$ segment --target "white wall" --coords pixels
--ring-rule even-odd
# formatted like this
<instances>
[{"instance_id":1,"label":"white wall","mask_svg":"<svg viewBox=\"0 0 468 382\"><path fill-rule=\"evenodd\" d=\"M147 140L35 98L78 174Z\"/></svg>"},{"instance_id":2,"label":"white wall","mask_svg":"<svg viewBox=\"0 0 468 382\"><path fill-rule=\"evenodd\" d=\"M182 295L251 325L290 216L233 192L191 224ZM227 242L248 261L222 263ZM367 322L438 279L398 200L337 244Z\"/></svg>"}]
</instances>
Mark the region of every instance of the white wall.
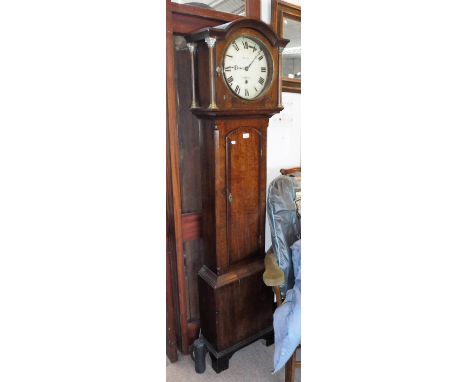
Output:
<instances>
[{"instance_id":1,"label":"white wall","mask_svg":"<svg viewBox=\"0 0 468 382\"><path fill-rule=\"evenodd\" d=\"M268 131L267 158L267 179L268 183L278 175L281 168L295 167L300 165L301 151L301 103L300 105L301 95L296 93L283 93L283 102L284 110L270 119Z\"/></svg>"},{"instance_id":2,"label":"white wall","mask_svg":"<svg viewBox=\"0 0 468 382\"><path fill-rule=\"evenodd\" d=\"M261 14L261 20L268 24L270 24L271 16L271 1L269 0L261 0L260 8Z\"/></svg>"},{"instance_id":3,"label":"white wall","mask_svg":"<svg viewBox=\"0 0 468 382\"><path fill-rule=\"evenodd\" d=\"M300 166L301 162L301 95L296 93L283 93L283 102L284 110L270 119L268 130L267 153L267 187L273 179L280 175L279 170L282 168L287 168ZM265 233L265 246L267 250L271 244L271 237L269 224L267 218Z\"/></svg>"}]
</instances>

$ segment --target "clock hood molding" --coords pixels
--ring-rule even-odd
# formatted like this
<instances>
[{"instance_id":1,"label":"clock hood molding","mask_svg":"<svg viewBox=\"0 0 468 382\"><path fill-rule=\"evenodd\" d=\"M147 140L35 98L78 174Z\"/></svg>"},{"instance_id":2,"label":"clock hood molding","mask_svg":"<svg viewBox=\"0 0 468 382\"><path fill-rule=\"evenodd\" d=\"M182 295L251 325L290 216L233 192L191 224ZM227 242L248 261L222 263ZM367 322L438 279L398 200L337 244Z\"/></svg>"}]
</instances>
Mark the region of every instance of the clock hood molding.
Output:
<instances>
[{"instance_id":1,"label":"clock hood molding","mask_svg":"<svg viewBox=\"0 0 468 382\"><path fill-rule=\"evenodd\" d=\"M249 28L257 31L261 33L266 37L273 47L285 47L290 40L278 37L277 35L269 25L259 20L250 18L243 18L236 20L218 26L208 27L195 31L186 37L188 42L194 42L203 40L209 37L215 37L220 39L224 39L228 38L231 32L240 28Z\"/></svg>"},{"instance_id":2,"label":"clock hood molding","mask_svg":"<svg viewBox=\"0 0 468 382\"><path fill-rule=\"evenodd\" d=\"M278 36L271 27L259 20L247 18L244 18L217 26L204 28L185 36L190 53L191 65L191 76L192 100L190 108L198 117L211 119L222 118L233 118L260 117L267 118L279 112L283 109L281 101L281 79L279 75L281 71L281 52L283 48L289 41ZM266 83L265 87L257 97L250 99L239 97L229 86L223 71L224 55L229 45L238 37L245 35L260 42L267 52L268 78L264 79Z\"/></svg>"}]
</instances>

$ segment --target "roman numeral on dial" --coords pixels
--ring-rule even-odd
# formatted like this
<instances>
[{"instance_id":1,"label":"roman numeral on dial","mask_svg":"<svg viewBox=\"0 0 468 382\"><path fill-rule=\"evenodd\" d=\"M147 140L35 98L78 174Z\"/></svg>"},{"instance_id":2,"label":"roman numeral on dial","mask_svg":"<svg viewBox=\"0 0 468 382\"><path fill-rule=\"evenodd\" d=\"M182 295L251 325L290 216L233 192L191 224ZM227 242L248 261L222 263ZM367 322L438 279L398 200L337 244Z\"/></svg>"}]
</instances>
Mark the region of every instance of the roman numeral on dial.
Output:
<instances>
[{"instance_id":1,"label":"roman numeral on dial","mask_svg":"<svg viewBox=\"0 0 468 382\"><path fill-rule=\"evenodd\" d=\"M245 89L245 96L248 97L249 95L249 93L247 89Z\"/></svg>"},{"instance_id":2,"label":"roman numeral on dial","mask_svg":"<svg viewBox=\"0 0 468 382\"><path fill-rule=\"evenodd\" d=\"M238 94L240 94L240 88L238 84L235 89L235 92Z\"/></svg>"},{"instance_id":3,"label":"roman numeral on dial","mask_svg":"<svg viewBox=\"0 0 468 382\"><path fill-rule=\"evenodd\" d=\"M239 47L235 41L232 45L233 45L237 52L238 50L239 52Z\"/></svg>"},{"instance_id":4,"label":"roman numeral on dial","mask_svg":"<svg viewBox=\"0 0 468 382\"><path fill-rule=\"evenodd\" d=\"M258 81L261 85L263 85L265 81L266 80L262 77L260 77Z\"/></svg>"},{"instance_id":5,"label":"roman numeral on dial","mask_svg":"<svg viewBox=\"0 0 468 382\"><path fill-rule=\"evenodd\" d=\"M224 68L225 72L230 72L231 70L231 66L226 67Z\"/></svg>"},{"instance_id":6,"label":"roman numeral on dial","mask_svg":"<svg viewBox=\"0 0 468 382\"><path fill-rule=\"evenodd\" d=\"M249 47L248 42L244 41L243 40L243 45L244 49L248 49Z\"/></svg>"},{"instance_id":7,"label":"roman numeral on dial","mask_svg":"<svg viewBox=\"0 0 468 382\"><path fill-rule=\"evenodd\" d=\"M261 72L266 72L266 67L261 67Z\"/></svg>"},{"instance_id":8,"label":"roman numeral on dial","mask_svg":"<svg viewBox=\"0 0 468 382\"><path fill-rule=\"evenodd\" d=\"M262 55L260 55L258 58L259 62L260 61L265 57Z\"/></svg>"},{"instance_id":9,"label":"roman numeral on dial","mask_svg":"<svg viewBox=\"0 0 468 382\"><path fill-rule=\"evenodd\" d=\"M227 80L228 84L231 84L233 82L233 78L231 75Z\"/></svg>"}]
</instances>

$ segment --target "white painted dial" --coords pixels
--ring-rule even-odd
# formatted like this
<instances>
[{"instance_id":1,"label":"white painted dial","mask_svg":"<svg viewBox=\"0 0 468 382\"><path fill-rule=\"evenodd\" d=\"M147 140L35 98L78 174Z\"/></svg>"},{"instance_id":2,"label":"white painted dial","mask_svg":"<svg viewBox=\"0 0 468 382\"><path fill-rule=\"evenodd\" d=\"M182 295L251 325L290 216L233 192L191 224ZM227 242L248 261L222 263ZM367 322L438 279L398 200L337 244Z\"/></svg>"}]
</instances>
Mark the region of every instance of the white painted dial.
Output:
<instances>
[{"instance_id":1,"label":"white painted dial","mask_svg":"<svg viewBox=\"0 0 468 382\"><path fill-rule=\"evenodd\" d=\"M262 92L267 85L269 78L269 54L265 47L248 37L240 36L233 41L228 47L224 56L223 66L223 71L226 82L233 92L243 99L254 99Z\"/></svg>"}]
</instances>

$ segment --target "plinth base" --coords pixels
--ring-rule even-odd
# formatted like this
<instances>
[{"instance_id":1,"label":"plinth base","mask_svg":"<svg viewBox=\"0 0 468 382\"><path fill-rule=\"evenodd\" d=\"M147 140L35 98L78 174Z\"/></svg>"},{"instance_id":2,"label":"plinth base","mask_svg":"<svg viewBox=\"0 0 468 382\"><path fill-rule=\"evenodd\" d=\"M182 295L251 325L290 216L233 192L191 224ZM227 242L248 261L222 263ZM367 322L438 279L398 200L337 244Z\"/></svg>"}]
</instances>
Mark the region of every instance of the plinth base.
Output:
<instances>
[{"instance_id":1,"label":"plinth base","mask_svg":"<svg viewBox=\"0 0 468 382\"><path fill-rule=\"evenodd\" d=\"M246 339L231 347L220 352L216 351L212 344L204 338L204 342L209 353L212 363L212 367L215 372L219 373L229 368L229 361L233 354L239 350L243 348L260 339L266 339L266 346L271 346L274 342L273 328L271 327L251 337Z\"/></svg>"},{"instance_id":2,"label":"plinth base","mask_svg":"<svg viewBox=\"0 0 468 382\"><path fill-rule=\"evenodd\" d=\"M204 265L199 273L199 282L200 316L201 332L212 358L215 371L219 372L228 368L230 358L234 352L260 338L265 338L270 345L273 340L272 334L273 314L272 304L273 296L272 290L263 283L262 275L264 270L263 258L258 258L237 267L232 271L221 275L217 275Z\"/></svg>"}]
</instances>

